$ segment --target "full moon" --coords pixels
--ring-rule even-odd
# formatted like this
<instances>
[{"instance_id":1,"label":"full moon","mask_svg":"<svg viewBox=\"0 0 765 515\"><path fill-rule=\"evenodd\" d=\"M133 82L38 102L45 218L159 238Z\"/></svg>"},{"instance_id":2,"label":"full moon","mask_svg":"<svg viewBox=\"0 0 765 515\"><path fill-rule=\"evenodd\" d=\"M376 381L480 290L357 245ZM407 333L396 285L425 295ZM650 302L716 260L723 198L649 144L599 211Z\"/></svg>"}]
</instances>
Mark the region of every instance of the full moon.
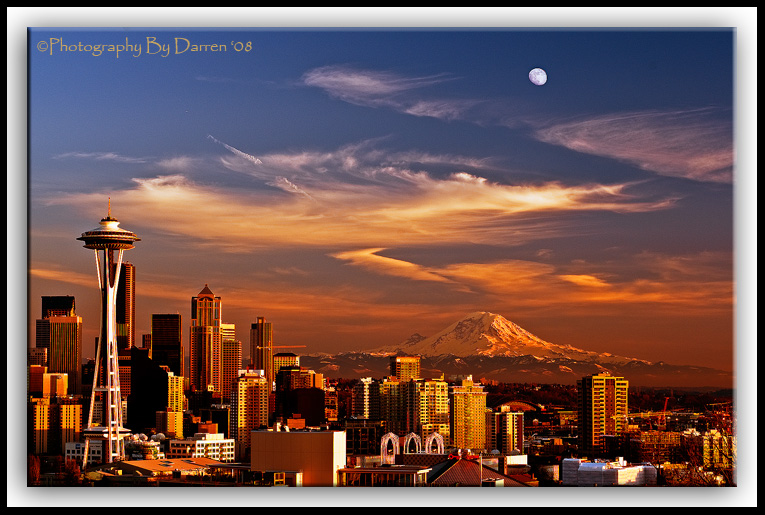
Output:
<instances>
[{"instance_id":1,"label":"full moon","mask_svg":"<svg viewBox=\"0 0 765 515\"><path fill-rule=\"evenodd\" d=\"M533 68L529 73L529 80L534 84L540 86L545 84L547 80L547 74L543 69L539 68Z\"/></svg>"}]
</instances>

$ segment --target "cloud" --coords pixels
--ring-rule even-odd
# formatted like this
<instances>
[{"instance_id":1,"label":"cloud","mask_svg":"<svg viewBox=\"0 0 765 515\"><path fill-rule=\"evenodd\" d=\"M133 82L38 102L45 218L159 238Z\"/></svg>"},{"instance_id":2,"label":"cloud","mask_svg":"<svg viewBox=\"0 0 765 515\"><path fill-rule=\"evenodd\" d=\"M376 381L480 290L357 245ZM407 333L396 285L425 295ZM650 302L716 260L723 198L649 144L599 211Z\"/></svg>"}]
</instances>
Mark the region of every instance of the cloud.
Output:
<instances>
[{"instance_id":1,"label":"cloud","mask_svg":"<svg viewBox=\"0 0 765 515\"><path fill-rule=\"evenodd\" d=\"M440 74L416 77L407 77L391 72L359 69L346 66L336 65L317 68L304 73L302 80L305 85L322 89L333 97L355 105L378 108L388 108L415 116L424 116L449 120L460 119L472 108L483 101L472 99L422 99L412 94L417 90L455 79L447 74Z\"/></svg>"},{"instance_id":2,"label":"cloud","mask_svg":"<svg viewBox=\"0 0 765 515\"><path fill-rule=\"evenodd\" d=\"M416 263L382 257L376 254L383 249L363 249L365 250L336 253L331 256L364 268L374 273L420 281L427 280L451 283L457 290L480 294L485 299L495 298L493 302L509 303L520 309L550 310L591 313L594 305L601 313L620 312L626 306L655 310L659 305L664 312L695 314L730 312L733 306L733 296L729 255L722 253L704 253L675 256L643 253L627 257L619 263L576 263L555 265L524 260L505 260L482 263L455 263L438 267L425 267Z\"/></svg>"},{"instance_id":3,"label":"cloud","mask_svg":"<svg viewBox=\"0 0 765 515\"><path fill-rule=\"evenodd\" d=\"M309 86L321 88L331 95L351 103L362 105L383 105L389 103L392 97L399 93L440 83L451 79L443 74L418 77L406 77L390 72L355 69L347 66L335 65L316 68L305 73L302 78L303 83Z\"/></svg>"},{"instance_id":4,"label":"cloud","mask_svg":"<svg viewBox=\"0 0 765 515\"><path fill-rule=\"evenodd\" d=\"M149 158L141 157L133 157L125 156L112 152L69 152L54 156L54 159L66 159L70 158L81 159L90 159L100 161L109 161L125 163L144 163L149 161Z\"/></svg>"},{"instance_id":5,"label":"cloud","mask_svg":"<svg viewBox=\"0 0 765 515\"><path fill-rule=\"evenodd\" d=\"M200 160L196 158L187 156L177 156L172 158L160 159L156 164L161 168L172 171L180 171L178 172L186 171L194 167Z\"/></svg>"},{"instance_id":6,"label":"cloud","mask_svg":"<svg viewBox=\"0 0 765 515\"><path fill-rule=\"evenodd\" d=\"M369 248L411 245L430 246L459 243L519 244L534 240L572 234L576 221L561 214L584 211L643 212L664 209L673 206L673 199L644 199L629 193L635 184L590 184L569 186L554 182L534 184L500 184L479 175L481 169L436 175L419 168L428 168L427 164L450 160L447 156L411 152L390 154L365 144L344 147L333 152L301 152L293 154L271 154L249 159L237 153L235 169L289 195L277 194L273 189L253 187L230 188L208 182L198 183L180 173L133 179L136 188L111 193L113 201L123 206L125 219L132 219L131 227L143 226L188 237L199 245L218 245L231 251L245 251L267 245ZM102 206L103 193L51 197L48 203ZM457 156L454 169L489 166L486 161ZM182 168L188 160L167 161L167 169Z\"/></svg>"},{"instance_id":7,"label":"cloud","mask_svg":"<svg viewBox=\"0 0 765 515\"><path fill-rule=\"evenodd\" d=\"M562 279L581 286L592 287L606 287L609 285L604 281L594 276L585 274L575 275L569 275L565 274L558 276Z\"/></svg>"},{"instance_id":8,"label":"cloud","mask_svg":"<svg viewBox=\"0 0 765 515\"><path fill-rule=\"evenodd\" d=\"M731 182L733 161L732 127L729 117L721 117L722 112L712 109L696 109L681 111L652 111L621 113L588 118L556 124L536 130L535 135L539 140L580 152L616 159L662 175L712 182Z\"/></svg>"},{"instance_id":9,"label":"cloud","mask_svg":"<svg viewBox=\"0 0 765 515\"><path fill-rule=\"evenodd\" d=\"M510 128L531 127L533 137L544 142L565 147L575 151L615 159L661 175L711 182L731 182L733 162L733 129L729 112L711 108L617 113L543 125L520 112L520 107L507 99L463 99L425 98L422 89L455 78L444 74L420 77L407 77L390 72L358 69L345 66L328 66L308 71L302 78L304 84L325 90L329 95L352 104L377 108L387 108L415 116L424 116L445 120L461 120L480 125L496 125Z\"/></svg>"},{"instance_id":10,"label":"cloud","mask_svg":"<svg viewBox=\"0 0 765 515\"><path fill-rule=\"evenodd\" d=\"M380 248L372 248L331 254L334 258L346 261L355 266L361 266L381 274L402 277L419 281L430 281L452 283L453 281L428 268L405 261L382 256L377 253L386 249Z\"/></svg>"},{"instance_id":11,"label":"cloud","mask_svg":"<svg viewBox=\"0 0 765 515\"><path fill-rule=\"evenodd\" d=\"M262 162L257 158L251 155L241 151L236 148L226 144L218 140L211 135L206 136L216 143L221 145L231 152L240 157L256 165L262 164Z\"/></svg>"}]
</instances>

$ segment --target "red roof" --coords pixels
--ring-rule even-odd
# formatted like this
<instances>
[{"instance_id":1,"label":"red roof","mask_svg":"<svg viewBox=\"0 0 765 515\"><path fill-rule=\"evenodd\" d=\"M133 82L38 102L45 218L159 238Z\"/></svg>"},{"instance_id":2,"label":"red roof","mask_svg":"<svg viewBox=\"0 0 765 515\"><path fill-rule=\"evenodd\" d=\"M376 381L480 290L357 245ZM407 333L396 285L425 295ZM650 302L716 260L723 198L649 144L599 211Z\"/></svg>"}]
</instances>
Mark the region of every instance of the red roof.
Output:
<instances>
[{"instance_id":1,"label":"red roof","mask_svg":"<svg viewBox=\"0 0 765 515\"><path fill-rule=\"evenodd\" d=\"M484 481L491 480L504 480L504 487L515 487L528 486L497 471L489 467L480 464L478 460L455 458L451 458L439 466L433 467L433 473L434 479L429 479L429 484L433 486L480 486Z\"/></svg>"}]
</instances>

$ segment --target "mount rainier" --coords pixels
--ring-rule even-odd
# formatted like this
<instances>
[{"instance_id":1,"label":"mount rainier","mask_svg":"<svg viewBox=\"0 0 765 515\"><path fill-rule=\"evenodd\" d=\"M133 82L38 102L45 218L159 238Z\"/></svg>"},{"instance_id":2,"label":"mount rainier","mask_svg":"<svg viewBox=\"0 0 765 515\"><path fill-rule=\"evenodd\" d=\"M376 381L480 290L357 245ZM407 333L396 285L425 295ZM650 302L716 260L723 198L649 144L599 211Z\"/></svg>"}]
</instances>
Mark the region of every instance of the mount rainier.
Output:
<instances>
[{"instance_id":1,"label":"mount rainier","mask_svg":"<svg viewBox=\"0 0 765 515\"><path fill-rule=\"evenodd\" d=\"M474 312L455 322L433 336L427 337L415 334L400 344L390 345L371 350L344 353L301 356L301 365L311 368L331 378L351 378L370 377L380 379L390 375L389 362L392 355L419 355L422 359L421 365L423 377L443 377L448 380L471 375L478 380L494 380L502 382L575 384L576 380L593 373L608 373L626 378L634 386L673 386L733 388L733 373L702 367L652 362L642 359L584 350L568 345L553 344L538 337L500 315L487 312Z\"/></svg>"}]
</instances>

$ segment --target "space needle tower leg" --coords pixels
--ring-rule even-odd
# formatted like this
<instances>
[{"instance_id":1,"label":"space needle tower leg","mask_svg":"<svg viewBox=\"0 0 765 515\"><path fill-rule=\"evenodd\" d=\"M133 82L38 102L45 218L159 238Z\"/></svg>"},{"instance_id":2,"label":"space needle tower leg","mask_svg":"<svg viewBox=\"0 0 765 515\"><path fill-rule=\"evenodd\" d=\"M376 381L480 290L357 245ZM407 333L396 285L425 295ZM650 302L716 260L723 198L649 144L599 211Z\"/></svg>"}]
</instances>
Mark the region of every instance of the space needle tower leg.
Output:
<instances>
[{"instance_id":1,"label":"space needle tower leg","mask_svg":"<svg viewBox=\"0 0 765 515\"><path fill-rule=\"evenodd\" d=\"M90 441L97 440L104 442L103 451L103 459L106 464L124 459L124 439L130 431L122 427L123 423L116 336L116 296L124 250L133 248L133 243L140 240L135 234L118 227L119 223L116 219L111 218L110 205L107 217L101 220L99 228L84 233L77 239L85 242L85 248L94 249L96 260L96 268L101 294L101 329L96 351L96 359L93 386L88 418L88 425L84 432L85 440L83 467L87 465ZM102 414L102 426L94 426L94 406L97 401L98 393L101 394L104 408Z\"/></svg>"}]
</instances>

